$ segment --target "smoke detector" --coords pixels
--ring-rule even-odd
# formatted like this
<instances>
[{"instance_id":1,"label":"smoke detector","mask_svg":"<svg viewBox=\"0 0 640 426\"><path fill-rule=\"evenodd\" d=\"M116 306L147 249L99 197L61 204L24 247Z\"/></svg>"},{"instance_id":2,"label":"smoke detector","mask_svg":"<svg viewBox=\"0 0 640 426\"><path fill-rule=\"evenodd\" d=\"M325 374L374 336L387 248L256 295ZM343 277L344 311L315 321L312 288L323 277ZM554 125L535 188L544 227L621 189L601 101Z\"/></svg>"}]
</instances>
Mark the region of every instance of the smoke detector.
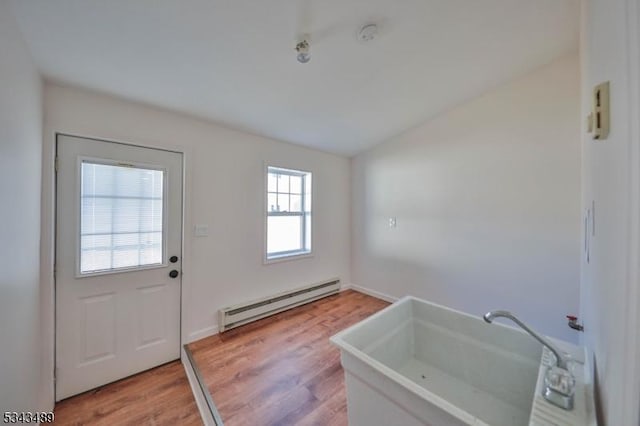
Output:
<instances>
[{"instance_id":1,"label":"smoke detector","mask_svg":"<svg viewBox=\"0 0 640 426\"><path fill-rule=\"evenodd\" d=\"M377 36L378 32L378 26L375 24L366 24L359 29L356 36L359 42L369 42L373 40Z\"/></svg>"}]
</instances>

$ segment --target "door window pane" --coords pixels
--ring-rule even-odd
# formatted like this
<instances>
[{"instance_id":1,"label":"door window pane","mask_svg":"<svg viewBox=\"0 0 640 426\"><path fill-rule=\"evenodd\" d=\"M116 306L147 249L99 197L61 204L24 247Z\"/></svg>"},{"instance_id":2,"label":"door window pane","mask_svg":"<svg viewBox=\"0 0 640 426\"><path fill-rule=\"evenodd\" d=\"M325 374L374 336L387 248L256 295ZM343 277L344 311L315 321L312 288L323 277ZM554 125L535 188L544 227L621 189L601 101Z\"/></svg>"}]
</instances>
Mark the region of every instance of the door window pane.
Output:
<instances>
[{"instance_id":1,"label":"door window pane","mask_svg":"<svg viewBox=\"0 0 640 426\"><path fill-rule=\"evenodd\" d=\"M84 161L81 166L80 273L88 273L161 264L163 259L163 223L164 171L131 167L100 164Z\"/></svg>"}]
</instances>

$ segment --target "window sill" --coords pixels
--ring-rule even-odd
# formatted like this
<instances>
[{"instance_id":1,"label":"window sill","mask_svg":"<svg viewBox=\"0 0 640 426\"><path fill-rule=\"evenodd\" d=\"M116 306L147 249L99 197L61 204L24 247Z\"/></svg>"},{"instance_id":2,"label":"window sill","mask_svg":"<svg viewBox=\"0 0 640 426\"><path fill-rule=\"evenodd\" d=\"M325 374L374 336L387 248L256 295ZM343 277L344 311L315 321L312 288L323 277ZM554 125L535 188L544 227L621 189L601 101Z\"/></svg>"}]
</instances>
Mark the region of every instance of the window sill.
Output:
<instances>
[{"instance_id":1,"label":"window sill","mask_svg":"<svg viewBox=\"0 0 640 426\"><path fill-rule=\"evenodd\" d=\"M279 256L275 256L268 258L264 258L264 264L266 265L275 263L279 263L289 261L302 259L314 257L313 252L309 251L308 252L304 252L293 254L287 254Z\"/></svg>"}]
</instances>

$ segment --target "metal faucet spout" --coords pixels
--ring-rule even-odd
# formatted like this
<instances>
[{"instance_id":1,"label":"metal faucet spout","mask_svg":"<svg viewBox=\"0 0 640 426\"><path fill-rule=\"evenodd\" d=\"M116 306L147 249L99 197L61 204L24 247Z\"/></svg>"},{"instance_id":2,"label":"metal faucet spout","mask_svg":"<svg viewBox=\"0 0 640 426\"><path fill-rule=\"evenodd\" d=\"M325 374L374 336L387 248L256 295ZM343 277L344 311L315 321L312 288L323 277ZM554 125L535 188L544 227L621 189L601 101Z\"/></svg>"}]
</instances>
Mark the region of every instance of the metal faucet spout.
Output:
<instances>
[{"instance_id":1,"label":"metal faucet spout","mask_svg":"<svg viewBox=\"0 0 640 426\"><path fill-rule=\"evenodd\" d=\"M555 405L566 410L573 410L575 385L575 379L570 371L568 371L568 359L552 343L535 332L511 313L507 311L497 310L491 311L484 315L484 320L488 323L499 317L508 318L516 324L544 346L545 346L556 356L556 367L548 367L545 377L545 384L542 395L546 400Z\"/></svg>"},{"instance_id":2,"label":"metal faucet spout","mask_svg":"<svg viewBox=\"0 0 640 426\"><path fill-rule=\"evenodd\" d=\"M556 346L549 341L538 334L521 321L510 312L502 310L493 310L484 315L484 320L488 323L492 323L495 318L502 317L509 319L515 323L535 339L548 348L555 355L557 367L567 370L568 364L567 359Z\"/></svg>"}]
</instances>

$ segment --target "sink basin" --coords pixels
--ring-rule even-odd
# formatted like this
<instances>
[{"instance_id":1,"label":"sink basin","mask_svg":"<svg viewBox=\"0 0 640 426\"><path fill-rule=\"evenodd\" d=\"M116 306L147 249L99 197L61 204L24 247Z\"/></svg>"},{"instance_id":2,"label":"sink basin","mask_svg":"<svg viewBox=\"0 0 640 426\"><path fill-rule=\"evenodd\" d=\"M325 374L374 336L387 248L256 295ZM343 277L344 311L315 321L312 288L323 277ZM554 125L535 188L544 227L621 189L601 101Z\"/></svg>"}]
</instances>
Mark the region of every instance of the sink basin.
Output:
<instances>
[{"instance_id":1,"label":"sink basin","mask_svg":"<svg viewBox=\"0 0 640 426\"><path fill-rule=\"evenodd\" d=\"M406 297L378 313L332 337L331 341L341 349L341 358L345 373L349 422L350 426L369 425L485 425L506 426L529 425L533 407L539 405L553 413L560 409L537 402L536 393L539 376L545 367L540 367L544 348L528 335L512 327L500 324L488 325L480 318L412 297Z\"/></svg>"}]
</instances>

